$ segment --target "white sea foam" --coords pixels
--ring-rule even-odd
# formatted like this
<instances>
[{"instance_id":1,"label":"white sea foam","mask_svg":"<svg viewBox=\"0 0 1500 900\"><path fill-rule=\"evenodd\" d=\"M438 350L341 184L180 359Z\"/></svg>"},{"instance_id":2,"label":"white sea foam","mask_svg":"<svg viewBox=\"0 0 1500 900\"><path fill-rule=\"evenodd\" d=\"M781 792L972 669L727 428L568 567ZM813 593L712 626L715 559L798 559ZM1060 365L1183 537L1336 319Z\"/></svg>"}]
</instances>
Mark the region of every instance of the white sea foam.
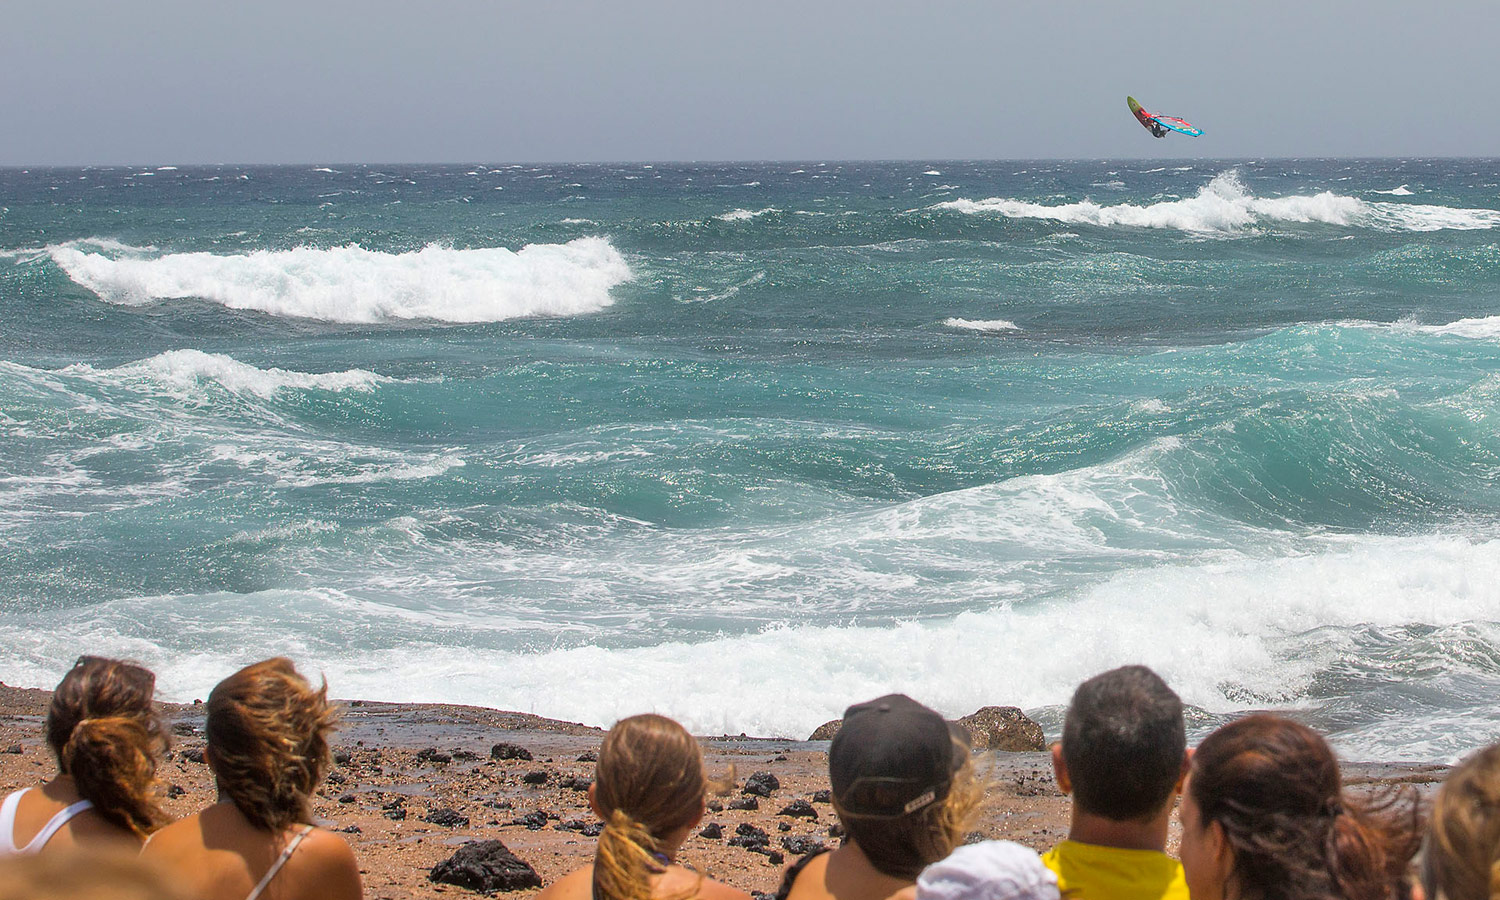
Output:
<instances>
[{"instance_id":1,"label":"white sea foam","mask_svg":"<svg viewBox=\"0 0 1500 900\"><path fill-rule=\"evenodd\" d=\"M527 316L567 316L594 312L613 303L609 290L632 277L628 264L607 240L589 236L561 244L530 245L516 252L503 248L457 249L433 245L407 253L387 253L351 246L327 249L308 248L224 256L205 252L152 255L146 248L114 247L91 253L72 242L47 248L53 260L74 281L112 303L131 306L172 299L201 298L235 309L257 310L271 315L353 323L419 319L453 322L487 322Z\"/></svg>"},{"instance_id":2,"label":"white sea foam","mask_svg":"<svg viewBox=\"0 0 1500 900\"><path fill-rule=\"evenodd\" d=\"M769 207L757 210L737 209L721 214L715 217L720 220L727 221L741 221L753 219L762 216L780 211L773 207Z\"/></svg>"},{"instance_id":3,"label":"white sea foam","mask_svg":"<svg viewBox=\"0 0 1500 900\"><path fill-rule=\"evenodd\" d=\"M1404 184L1390 190L1374 190L1370 193L1398 196L1411 196L1414 192L1409 189L1408 185Z\"/></svg>"},{"instance_id":4,"label":"white sea foam","mask_svg":"<svg viewBox=\"0 0 1500 900\"><path fill-rule=\"evenodd\" d=\"M803 736L851 702L903 690L952 716L1001 701L1031 708L1063 704L1080 680L1117 664L1144 663L1159 672L1188 703L1216 712L1303 705L1318 675L1350 660L1357 636L1370 629L1422 626L1458 627L1500 603L1500 543L1428 536L1332 538L1318 551L1266 558L1229 554L1218 560L1123 571L1067 596L1021 608L1001 606L936 622L908 622L887 627L779 626L753 634L631 648L580 647L540 652L496 651L486 639L464 644L461 637L500 633L513 625L512 610L467 604L463 615L324 589L119 600L57 615L46 630L0 622L10 681L50 685L81 643L100 652L140 659L157 671L164 696L179 701L202 696L240 658L286 653L327 676L340 695L390 700L467 702L534 712L600 725L648 708L674 716L697 732ZM385 647L348 647L346 622L358 619L363 633L390 635ZM1387 752L1399 752L1402 735L1385 735Z\"/></svg>"},{"instance_id":5,"label":"white sea foam","mask_svg":"<svg viewBox=\"0 0 1500 900\"><path fill-rule=\"evenodd\" d=\"M144 360L109 369L99 370L85 364L72 365L60 370L62 374L81 375L90 379L153 385L180 391L197 390L209 382L229 391L269 398L282 390L371 391L377 384L393 380L362 369L323 373L303 373L273 367L264 369L240 362L227 355L206 353L195 349L186 349L165 352Z\"/></svg>"},{"instance_id":6,"label":"white sea foam","mask_svg":"<svg viewBox=\"0 0 1500 900\"><path fill-rule=\"evenodd\" d=\"M1462 208L1390 202L1373 202L1327 192L1271 198L1255 198L1244 186L1233 169L1215 177L1192 198L1163 201L1143 206L1133 204L1103 205L1087 200L1070 204L1050 205L1006 198L960 199L937 204L932 208L957 210L964 213L1026 219L1044 219L1076 224L1172 229L1201 233L1233 233L1272 223L1315 223L1393 231L1422 231L1500 228L1500 210Z\"/></svg>"},{"instance_id":7,"label":"white sea foam","mask_svg":"<svg viewBox=\"0 0 1500 900\"><path fill-rule=\"evenodd\" d=\"M1416 326L1415 330L1433 334L1450 335L1460 337L1485 340L1492 340L1500 338L1500 315L1483 317L1467 318L1441 325Z\"/></svg>"},{"instance_id":8,"label":"white sea foam","mask_svg":"<svg viewBox=\"0 0 1500 900\"><path fill-rule=\"evenodd\" d=\"M973 320L955 317L944 320L943 325L949 328L985 332L1013 332L1021 330L1019 326L1008 320Z\"/></svg>"}]
</instances>

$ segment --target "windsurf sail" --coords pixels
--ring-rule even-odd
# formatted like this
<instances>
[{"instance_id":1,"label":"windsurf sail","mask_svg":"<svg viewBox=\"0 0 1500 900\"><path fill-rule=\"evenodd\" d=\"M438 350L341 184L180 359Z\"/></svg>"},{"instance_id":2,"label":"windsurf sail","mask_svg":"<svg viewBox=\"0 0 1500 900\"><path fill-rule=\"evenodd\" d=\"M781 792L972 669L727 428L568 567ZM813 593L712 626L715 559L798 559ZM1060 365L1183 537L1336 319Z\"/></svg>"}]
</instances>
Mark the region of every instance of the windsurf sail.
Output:
<instances>
[{"instance_id":1,"label":"windsurf sail","mask_svg":"<svg viewBox=\"0 0 1500 900\"><path fill-rule=\"evenodd\" d=\"M1127 105L1138 121L1158 138L1163 137L1170 131L1193 137L1201 136L1204 132L1181 118L1149 113L1132 97L1127 97Z\"/></svg>"}]
</instances>

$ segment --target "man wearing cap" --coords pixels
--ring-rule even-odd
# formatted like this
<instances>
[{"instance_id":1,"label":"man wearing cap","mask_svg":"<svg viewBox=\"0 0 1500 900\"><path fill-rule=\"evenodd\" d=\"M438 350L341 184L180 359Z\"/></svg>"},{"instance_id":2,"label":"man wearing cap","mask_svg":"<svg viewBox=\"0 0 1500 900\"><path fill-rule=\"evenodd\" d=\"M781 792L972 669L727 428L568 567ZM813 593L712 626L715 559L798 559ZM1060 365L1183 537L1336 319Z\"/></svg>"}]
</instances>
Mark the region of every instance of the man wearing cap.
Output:
<instances>
[{"instance_id":1,"label":"man wearing cap","mask_svg":"<svg viewBox=\"0 0 1500 900\"><path fill-rule=\"evenodd\" d=\"M1180 793L1188 768L1182 700L1150 668L1129 665L1091 678L1077 688L1065 718L1062 740L1051 749L1058 786L1073 798L1069 837L1043 856L1043 862L1056 873L1063 894L1083 900L1189 900L1181 864L1164 853L1174 797Z\"/></svg>"},{"instance_id":2,"label":"man wearing cap","mask_svg":"<svg viewBox=\"0 0 1500 900\"><path fill-rule=\"evenodd\" d=\"M849 707L829 749L831 799L848 838L837 850L804 858L789 869L776 896L782 900L884 900L914 885L922 870L960 846L981 794L972 777L967 734L957 726L950 726L938 713L903 695L894 694Z\"/></svg>"}]
</instances>

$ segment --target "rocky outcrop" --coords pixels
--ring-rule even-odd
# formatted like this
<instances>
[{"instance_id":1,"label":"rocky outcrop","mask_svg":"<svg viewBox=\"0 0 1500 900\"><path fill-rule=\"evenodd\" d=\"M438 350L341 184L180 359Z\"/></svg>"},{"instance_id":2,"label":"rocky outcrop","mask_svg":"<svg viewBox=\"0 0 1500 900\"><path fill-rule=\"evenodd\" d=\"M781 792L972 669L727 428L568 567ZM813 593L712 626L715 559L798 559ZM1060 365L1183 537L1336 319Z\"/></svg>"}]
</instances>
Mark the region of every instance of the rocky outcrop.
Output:
<instances>
[{"instance_id":1,"label":"rocky outcrop","mask_svg":"<svg viewBox=\"0 0 1500 900\"><path fill-rule=\"evenodd\" d=\"M971 748L975 750L996 750L1012 752L1040 751L1046 749L1045 739L1041 727L1016 707L987 706L956 721L970 733ZM808 741L832 740L841 728L842 720L832 720L821 725L809 736Z\"/></svg>"},{"instance_id":2,"label":"rocky outcrop","mask_svg":"<svg viewBox=\"0 0 1500 900\"><path fill-rule=\"evenodd\" d=\"M972 749L1014 752L1041 751L1046 749L1044 734L1040 726L1028 717L1017 707L1003 707L987 706L958 720L958 724L966 728L970 735Z\"/></svg>"},{"instance_id":3,"label":"rocky outcrop","mask_svg":"<svg viewBox=\"0 0 1500 900\"><path fill-rule=\"evenodd\" d=\"M532 867L509 851L500 840L486 840L467 843L450 857L434 866L429 875L429 880L436 883L450 884L486 893L536 888L541 887L541 879Z\"/></svg>"}]
</instances>

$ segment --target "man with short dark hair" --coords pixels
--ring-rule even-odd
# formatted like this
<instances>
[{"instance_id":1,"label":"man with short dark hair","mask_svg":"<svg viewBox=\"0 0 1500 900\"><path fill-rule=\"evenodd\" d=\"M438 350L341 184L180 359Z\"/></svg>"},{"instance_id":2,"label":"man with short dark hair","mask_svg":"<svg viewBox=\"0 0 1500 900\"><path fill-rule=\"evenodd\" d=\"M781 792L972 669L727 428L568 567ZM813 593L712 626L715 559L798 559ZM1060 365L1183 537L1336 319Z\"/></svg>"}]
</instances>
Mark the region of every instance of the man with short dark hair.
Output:
<instances>
[{"instance_id":1,"label":"man with short dark hair","mask_svg":"<svg viewBox=\"0 0 1500 900\"><path fill-rule=\"evenodd\" d=\"M1043 862L1057 874L1062 892L1082 900L1189 900L1180 863L1165 854L1170 813L1188 770L1183 703L1159 676L1144 666L1126 666L1092 677L1077 688L1065 718L1062 740L1051 748L1058 787L1074 798L1068 838L1043 856Z\"/></svg>"}]
</instances>

